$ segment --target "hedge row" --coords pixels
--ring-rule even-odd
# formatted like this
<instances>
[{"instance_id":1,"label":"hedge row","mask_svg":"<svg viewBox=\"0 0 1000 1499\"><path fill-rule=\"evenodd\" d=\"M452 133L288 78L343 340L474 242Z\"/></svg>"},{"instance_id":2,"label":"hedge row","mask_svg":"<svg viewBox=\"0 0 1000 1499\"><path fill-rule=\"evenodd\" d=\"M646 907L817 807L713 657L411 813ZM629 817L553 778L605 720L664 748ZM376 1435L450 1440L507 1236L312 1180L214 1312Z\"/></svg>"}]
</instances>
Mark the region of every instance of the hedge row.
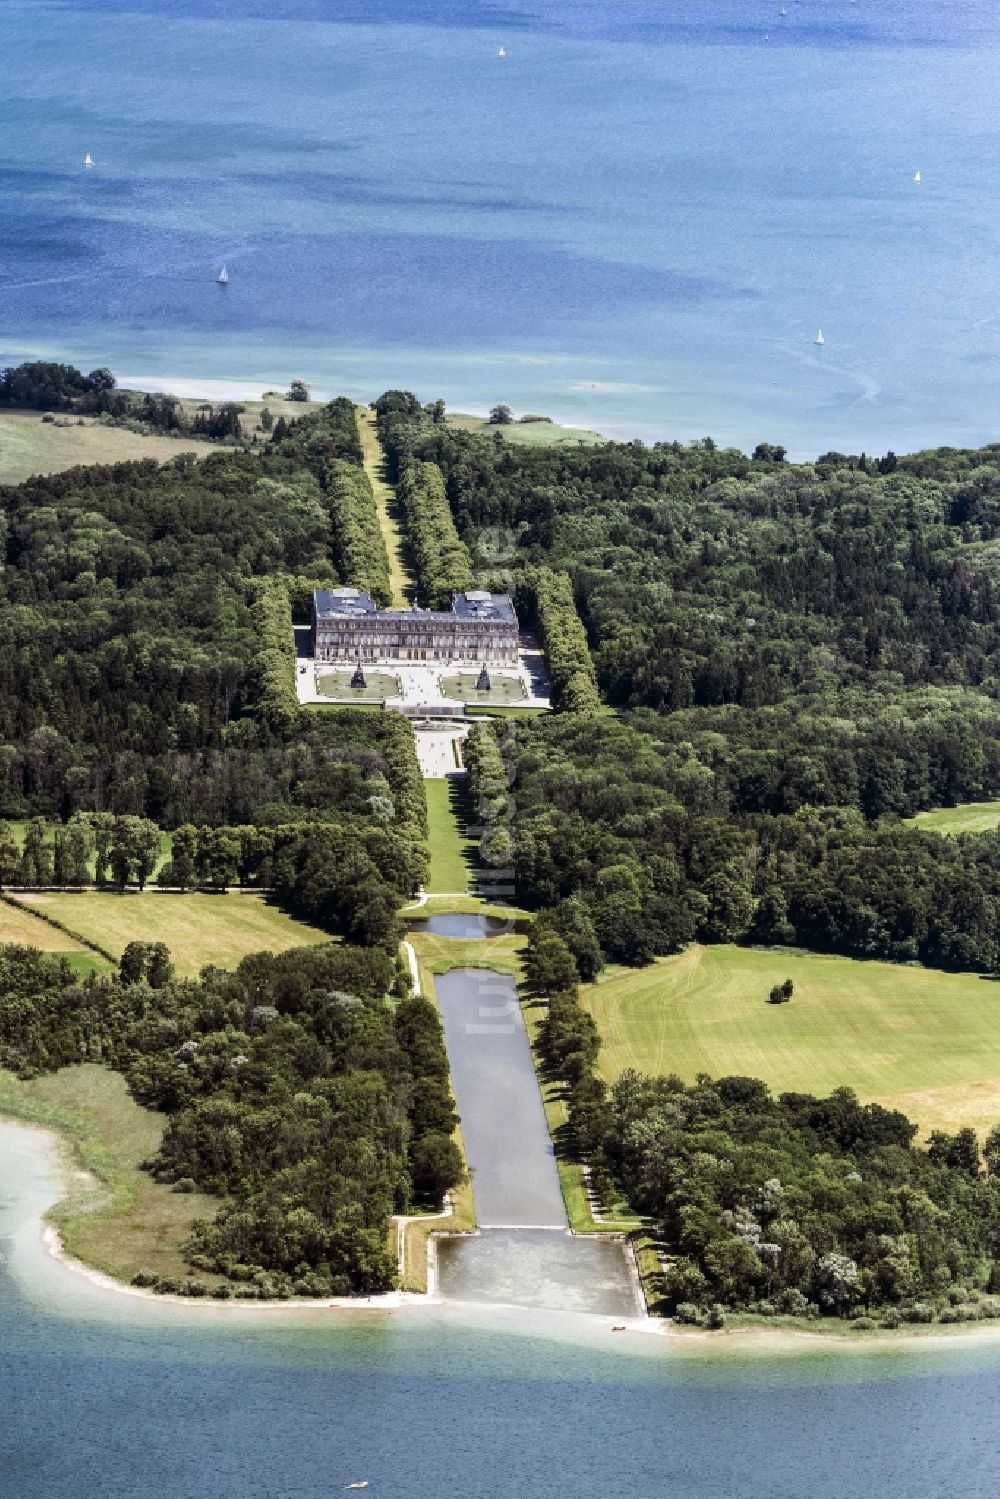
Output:
<instances>
[{"instance_id":1,"label":"hedge row","mask_svg":"<svg viewBox=\"0 0 1000 1499\"><path fill-rule=\"evenodd\" d=\"M367 472L347 461L338 459L328 464L324 478L324 487L332 522L334 555L341 577L347 584L369 591L379 607L388 608L392 602L390 564L380 526L374 494Z\"/></svg>"},{"instance_id":2,"label":"hedge row","mask_svg":"<svg viewBox=\"0 0 1000 1499\"><path fill-rule=\"evenodd\" d=\"M119 960L112 952L86 937L54 916L43 907L38 907L24 900L0 892L0 902L20 911L25 912L46 923L54 929L66 935L116 966Z\"/></svg>"},{"instance_id":3,"label":"hedge row","mask_svg":"<svg viewBox=\"0 0 1000 1499\"><path fill-rule=\"evenodd\" d=\"M529 581L535 595L537 625L550 673L552 705L557 711L591 716L602 710L595 673L584 628L577 612L568 575L545 567L532 569Z\"/></svg>"},{"instance_id":4,"label":"hedge row","mask_svg":"<svg viewBox=\"0 0 1000 1499\"><path fill-rule=\"evenodd\" d=\"M453 595L468 590L472 585L471 562L468 550L459 538L446 496L443 477L437 465L429 462L417 462L408 465L401 473L397 491L405 514L408 537L423 605L432 609L450 609Z\"/></svg>"},{"instance_id":5,"label":"hedge row","mask_svg":"<svg viewBox=\"0 0 1000 1499\"><path fill-rule=\"evenodd\" d=\"M272 576L260 582L252 613L259 648L254 667L253 680L256 714L261 724L278 737L284 738L293 730L300 716L295 683L295 647L291 608L287 588L282 578Z\"/></svg>"},{"instance_id":6,"label":"hedge row","mask_svg":"<svg viewBox=\"0 0 1000 1499\"><path fill-rule=\"evenodd\" d=\"M480 853L484 863L494 867L511 863L513 848L511 826L511 801L508 788L508 780L498 738L500 731L513 736L513 728L508 723L502 730L488 721L473 726L464 742L463 753L478 820L482 827Z\"/></svg>"},{"instance_id":7,"label":"hedge row","mask_svg":"<svg viewBox=\"0 0 1000 1499\"><path fill-rule=\"evenodd\" d=\"M423 778L416 752L414 730L409 720L396 713L386 713L378 719L378 749L384 761L395 806L396 826L408 833L416 842L425 843L428 835L427 809Z\"/></svg>"}]
</instances>

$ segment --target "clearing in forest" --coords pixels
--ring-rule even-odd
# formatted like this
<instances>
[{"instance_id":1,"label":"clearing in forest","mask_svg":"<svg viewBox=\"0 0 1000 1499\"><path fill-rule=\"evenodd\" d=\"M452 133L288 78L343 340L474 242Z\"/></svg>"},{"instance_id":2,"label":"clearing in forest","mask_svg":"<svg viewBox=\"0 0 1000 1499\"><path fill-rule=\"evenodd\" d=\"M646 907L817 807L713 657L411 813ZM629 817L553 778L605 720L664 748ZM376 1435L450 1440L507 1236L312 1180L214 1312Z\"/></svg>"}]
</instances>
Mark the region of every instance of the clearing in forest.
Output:
<instances>
[{"instance_id":1,"label":"clearing in forest","mask_svg":"<svg viewBox=\"0 0 1000 1499\"><path fill-rule=\"evenodd\" d=\"M839 1086L851 1086L861 1098L902 1110L926 1132L970 1125L984 1132L1000 1119L1000 986L990 978L779 949L748 949L720 945L692 948L642 969L612 969L582 990L583 1002L596 1021L603 1042L597 1068L609 1082L628 1066L652 1074L677 1073L689 1083L702 1071L715 1077L736 1074L761 1078L774 1090L826 1094ZM791 977L795 994L788 1004L767 1004L769 989Z\"/></svg>"},{"instance_id":2,"label":"clearing in forest","mask_svg":"<svg viewBox=\"0 0 1000 1499\"><path fill-rule=\"evenodd\" d=\"M69 931L100 945L118 958L130 941L164 942L170 950L176 971L182 976L195 976L205 964L232 969L246 954L266 950L277 953L291 948L336 940L328 934L294 918L254 894L161 893L149 890L141 894L133 892L38 893L27 897L30 904L61 922ZM72 946L61 932L51 931L62 947Z\"/></svg>"},{"instance_id":3,"label":"clearing in forest","mask_svg":"<svg viewBox=\"0 0 1000 1499\"><path fill-rule=\"evenodd\" d=\"M384 455L377 433L374 412L359 406L356 410L357 425L362 448L365 468L373 489L381 531L389 559L392 594L391 608L404 609L411 606L413 594L413 585L405 565L405 531L401 507L392 488L386 480Z\"/></svg>"}]
</instances>

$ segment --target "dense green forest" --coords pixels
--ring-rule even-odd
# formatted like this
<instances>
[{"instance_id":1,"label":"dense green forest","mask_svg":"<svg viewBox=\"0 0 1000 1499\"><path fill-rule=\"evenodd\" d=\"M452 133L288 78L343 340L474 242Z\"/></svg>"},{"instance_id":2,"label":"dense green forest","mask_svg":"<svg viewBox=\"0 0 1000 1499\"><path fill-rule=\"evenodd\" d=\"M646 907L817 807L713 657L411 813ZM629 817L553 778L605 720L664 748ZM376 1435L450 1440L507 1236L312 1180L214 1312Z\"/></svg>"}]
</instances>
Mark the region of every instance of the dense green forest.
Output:
<instances>
[{"instance_id":1,"label":"dense green forest","mask_svg":"<svg viewBox=\"0 0 1000 1499\"><path fill-rule=\"evenodd\" d=\"M536 912L526 969L547 1010L540 1037L546 1065L568 1090L573 1136L603 1191L650 1215L672 1259L667 1298L683 1318L714 1318L714 1306L890 1316L968 1315L1000 1255L995 1142L939 1135L920 1151L908 1120L841 1092L826 1100L771 1096L753 1079L624 1079L608 1096L593 1070L601 1041L576 992L607 961L643 963L695 940L789 945L992 973L1000 969L1000 832L947 839L902 823L923 808L1000 794L1000 448L877 459L836 454L795 467L765 443L750 457L709 443L525 448L448 428L442 405L390 390L376 404L379 431L402 502L421 600L440 607L469 583L510 591L547 652L555 714L476 726L465 749L487 865L513 873L518 902ZM220 1212L191 1245L193 1267L263 1290L375 1289L391 1282L385 1217L415 1201L434 1203L459 1172L440 1026L432 1006L409 998L395 963L399 905L427 876L426 811L411 727L398 715L301 710L295 690L292 620L305 620L312 587L348 581L386 597L388 567L351 401L339 400L294 422L278 421L264 449L72 471L0 491L0 818L30 820L22 845L0 823L0 884L151 879L162 828L173 832L172 857L157 878L181 889L255 884L352 945L246 959L237 972L177 982L162 950L129 950L118 977L80 980L60 964L8 949L0 994L0 1059L27 1074L88 1057L122 1069L137 1097L171 1115L155 1174L220 1194ZM111 378L34 365L0 380L0 402L93 411L116 398Z\"/></svg>"},{"instance_id":2,"label":"dense green forest","mask_svg":"<svg viewBox=\"0 0 1000 1499\"><path fill-rule=\"evenodd\" d=\"M377 525L351 401L339 400L292 423L280 419L264 452L224 451L210 457L79 469L0 490L0 628L7 647L0 662L0 818L29 819L22 841L0 820L0 884L144 884L159 861L161 828L172 830L172 855L157 877L167 887L214 889L238 882L268 888L282 904L352 944L250 957L234 975L207 968L196 982L175 980L165 948L131 944L117 977L78 979L66 965L14 947L0 950L0 1063L26 1075L88 1059L122 1070L137 1100L170 1115L162 1147L148 1169L178 1190L204 1189L223 1199L216 1219L198 1226L188 1253L194 1272L226 1276L222 1289L250 1296L378 1291L393 1285L397 1267L387 1239L387 1216L416 1204L436 1207L461 1174L442 1034L434 1007L412 997L396 962L399 905L427 878L426 808L411 728L396 715L300 710L295 689L293 607L302 620L312 587L354 579ZM0 403L116 413L113 380L34 365L0 381Z\"/></svg>"},{"instance_id":3,"label":"dense green forest","mask_svg":"<svg viewBox=\"0 0 1000 1499\"><path fill-rule=\"evenodd\" d=\"M900 827L898 820L924 808L1000 794L1000 448L871 459L830 453L811 465L787 465L780 449L763 444L752 457L711 444L610 444L597 448L524 448L454 430L404 391L381 397L381 430L396 472L436 465L480 583L512 588L523 621L537 626L549 654L557 721L521 723L506 753L516 815L511 832L519 900L542 909L579 894L606 957L638 963L698 939L791 943L839 952L990 971L1000 964L1000 841L992 833L958 844ZM616 718L601 717L592 674Z\"/></svg>"},{"instance_id":4,"label":"dense green forest","mask_svg":"<svg viewBox=\"0 0 1000 1499\"><path fill-rule=\"evenodd\" d=\"M19 947L0 948L0 1064L27 1076L88 1059L121 1070L137 1100L170 1116L161 1148L149 1167L156 1179L184 1192L199 1188L224 1199L214 1219L198 1223L187 1251L194 1272L227 1277L218 1293L255 1297L379 1292L394 1285L397 1266L387 1238L387 1217L417 1204L434 1209L462 1174L461 1156L450 1138L456 1121L440 1024L433 1005L413 996L386 950L333 945L251 955L233 973L207 968L196 982L175 980L163 944L132 943L115 977L77 978L65 962ZM156 1283L158 1290L205 1294L204 1281Z\"/></svg>"}]
</instances>

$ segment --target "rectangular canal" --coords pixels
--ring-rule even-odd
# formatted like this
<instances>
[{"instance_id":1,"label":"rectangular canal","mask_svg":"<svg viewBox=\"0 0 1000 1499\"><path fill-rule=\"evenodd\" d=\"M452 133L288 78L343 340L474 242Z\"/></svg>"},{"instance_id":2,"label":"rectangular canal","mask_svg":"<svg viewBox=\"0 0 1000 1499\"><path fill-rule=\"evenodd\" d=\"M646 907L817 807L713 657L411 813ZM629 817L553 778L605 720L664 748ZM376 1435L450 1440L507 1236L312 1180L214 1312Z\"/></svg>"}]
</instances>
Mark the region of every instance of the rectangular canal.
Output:
<instances>
[{"instance_id":1,"label":"rectangular canal","mask_svg":"<svg viewBox=\"0 0 1000 1499\"><path fill-rule=\"evenodd\" d=\"M570 1236L553 1146L546 1121L526 1028L513 978L490 970L466 967L434 978L481 1232L478 1237L441 1239L438 1250L440 1292L450 1298L627 1316L641 1310L632 1260L621 1242Z\"/></svg>"}]
</instances>

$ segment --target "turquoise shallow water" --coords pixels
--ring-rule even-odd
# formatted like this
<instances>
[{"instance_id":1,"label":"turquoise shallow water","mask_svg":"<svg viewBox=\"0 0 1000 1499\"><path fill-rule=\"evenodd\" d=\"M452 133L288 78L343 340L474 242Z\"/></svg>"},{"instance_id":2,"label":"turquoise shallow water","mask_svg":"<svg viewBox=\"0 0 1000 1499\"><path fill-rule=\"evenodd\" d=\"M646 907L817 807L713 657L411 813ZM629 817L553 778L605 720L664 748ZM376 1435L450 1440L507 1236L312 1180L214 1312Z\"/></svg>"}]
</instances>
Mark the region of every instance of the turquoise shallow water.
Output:
<instances>
[{"instance_id":1,"label":"turquoise shallow water","mask_svg":"<svg viewBox=\"0 0 1000 1499\"><path fill-rule=\"evenodd\" d=\"M987 0L940 6L925 0L787 0L785 18L772 0L625 0L619 5L496 4L214 0L3 0L0 27L5 86L0 104L0 348L7 356L49 352L152 377L213 377L265 384L303 373L322 390L367 395L397 383L479 410L499 398L618 434L784 441L795 454L981 441L997 436L1000 27ZM225 292L213 280L223 260L233 275Z\"/></svg>"},{"instance_id":2,"label":"turquoise shallow water","mask_svg":"<svg viewBox=\"0 0 1000 1499\"><path fill-rule=\"evenodd\" d=\"M323 1499L354 1479L369 1478L372 1496L507 1498L529 1490L543 1499L590 1498L623 1488L640 1499L672 1494L692 1499L869 1499L988 1499L1000 1483L995 1413L1000 1392L1000 1347L996 1343L842 1351L811 1346L782 1354L759 1343L725 1355L637 1334L613 1336L606 1321L538 1312L509 1313L465 1307L409 1308L395 1312L258 1312L216 1307L179 1308L102 1291L39 1253L38 1213L57 1193L56 1161L44 1136L0 1125L0 1492L24 1499L128 1499L143 1493L166 1499Z\"/></svg>"}]
</instances>

